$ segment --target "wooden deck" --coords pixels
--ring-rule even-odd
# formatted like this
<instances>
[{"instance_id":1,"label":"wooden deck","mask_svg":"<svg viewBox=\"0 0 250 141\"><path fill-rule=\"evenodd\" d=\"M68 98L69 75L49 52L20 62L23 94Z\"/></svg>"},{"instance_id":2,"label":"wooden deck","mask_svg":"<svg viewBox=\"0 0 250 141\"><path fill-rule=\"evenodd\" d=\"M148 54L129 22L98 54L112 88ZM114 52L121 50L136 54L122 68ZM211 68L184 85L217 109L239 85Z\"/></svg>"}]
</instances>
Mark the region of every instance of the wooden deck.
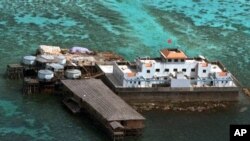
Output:
<instances>
[{"instance_id":1,"label":"wooden deck","mask_svg":"<svg viewBox=\"0 0 250 141\"><path fill-rule=\"evenodd\" d=\"M79 106L84 110L85 110L92 116L101 123L115 140L121 139L121 135L133 132L132 136L133 135L140 135L142 130L144 127L144 122L145 118L125 102L105 85L101 80L97 79L87 79L83 80L62 80L62 82L73 94L74 98L79 99ZM114 121L120 127L118 128L114 128Z\"/></svg>"},{"instance_id":2,"label":"wooden deck","mask_svg":"<svg viewBox=\"0 0 250 141\"><path fill-rule=\"evenodd\" d=\"M23 78L23 71L24 67L20 64L10 64L8 65L7 66L7 77L10 79L19 79Z\"/></svg>"},{"instance_id":3,"label":"wooden deck","mask_svg":"<svg viewBox=\"0 0 250 141\"><path fill-rule=\"evenodd\" d=\"M24 78L23 85L23 94L26 95L37 93L39 92L39 81L37 79L29 78Z\"/></svg>"},{"instance_id":4,"label":"wooden deck","mask_svg":"<svg viewBox=\"0 0 250 141\"><path fill-rule=\"evenodd\" d=\"M142 116L126 103L118 96L111 91L101 80L95 79L88 79L86 80L62 80L62 83L68 88L77 96L83 101L87 103L92 107L99 113L108 121L127 120L141 120L145 118Z\"/></svg>"}]
</instances>

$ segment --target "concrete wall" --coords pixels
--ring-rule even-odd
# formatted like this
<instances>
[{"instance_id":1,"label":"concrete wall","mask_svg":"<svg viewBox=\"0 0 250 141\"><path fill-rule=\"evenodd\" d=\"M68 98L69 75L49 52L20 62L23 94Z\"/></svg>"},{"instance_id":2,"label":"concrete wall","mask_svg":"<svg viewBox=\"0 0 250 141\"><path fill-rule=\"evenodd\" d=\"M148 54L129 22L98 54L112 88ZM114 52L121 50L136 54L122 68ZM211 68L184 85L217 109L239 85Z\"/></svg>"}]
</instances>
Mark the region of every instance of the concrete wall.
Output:
<instances>
[{"instance_id":1,"label":"concrete wall","mask_svg":"<svg viewBox=\"0 0 250 141\"><path fill-rule=\"evenodd\" d=\"M146 67L145 64L140 63L142 62L137 61L136 63L141 71L137 73L136 77L126 77L126 74L123 74L123 73L116 64L114 64L113 71L114 75L117 79L118 81L122 83L124 87L152 87L152 84L159 84L163 82L165 77L171 74L175 75L176 74L176 70L175 72L174 69L177 69L177 72L181 72L185 75L196 78L197 74L197 62L191 62L193 63L187 62L163 62L159 61L159 62L152 61L152 67ZM140 80L139 78L141 77L151 79L150 81ZM190 71L195 68L195 72ZM157 69L161 70L158 72L155 70ZM167 68L170 71L166 71ZM184 73L183 70L184 69L186 70ZM149 69L150 73L147 72Z\"/></svg>"},{"instance_id":2,"label":"concrete wall","mask_svg":"<svg viewBox=\"0 0 250 141\"><path fill-rule=\"evenodd\" d=\"M216 74L216 78L220 79L220 81L216 81L215 84L215 86L222 87L228 87L233 85L233 82L231 78L231 73L227 73L227 75L225 76L220 76L217 72Z\"/></svg>"},{"instance_id":3,"label":"concrete wall","mask_svg":"<svg viewBox=\"0 0 250 141\"><path fill-rule=\"evenodd\" d=\"M240 88L238 87L201 87L179 88L162 87L140 88L126 88L118 87L116 88L108 78L104 76L103 78L102 78L105 84L111 88L111 89L125 100L129 102L135 101L136 102L149 102L153 101L166 102L180 102L185 101L190 102L215 101L219 101L217 102L224 101L238 101ZM237 82L237 81L236 77L232 80Z\"/></svg>"},{"instance_id":4,"label":"concrete wall","mask_svg":"<svg viewBox=\"0 0 250 141\"><path fill-rule=\"evenodd\" d=\"M136 89L128 91L124 90L117 90L117 94L126 101L133 102L131 101L138 102L202 102L202 101L206 102L212 101L210 102L216 101L220 102L227 101L238 101L239 95L239 90L237 89L231 89L225 90L221 89L215 90L217 89L205 90L193 90L189 89L177 90L171 90L167 91L156 88L152 88L151 90Z\"/></svg>"},{"instance_id":5,"label":"concrete wall","mask_svg":"<svg viewBox=\"0 0 250 141\"><path fill-rule=\"evenodd\" d=\"M156 63L152 63L152 67L145 67L145 64L142 64L142 72L138 74L140 75L138 76L146 76L146 78L151 78L155 76L155 77L168 76L171 72L171 74L175 74L176 72L175 73L174 69L177 69L177 72L182 72L186 75L192 77L196 77L197 75L197 62L191 62L193 63L187 62L154 62ZM156 69L160 69L160 71L158 72L156 72ZM195 69L195 72L192 72L191 69ZM147 73L147 70L150 70L150 73ZM183 70L183 69L187 69L186 70L184 73ZM170 70L167 73L166 69Z\"/></svg>"},{"instance_id":6,"label":"concrete wall","mask_svg":"<svg viewBox=\"0 0 250 141\"><path fill-rule=\"evenodd\" d=\"M191 80L185 79L171 79L171 87L173 88L180 87L178 88L192 87L190 81Z\"/></svg>"},{"instance_id":7,"label":"concrete wall","mask_svg":"<svg viewBox=\"0 0 250 141\"><path fill-rule=\"evenodd\" d=\"M197 68L198 74L198 76L201 78L207 78L210 72L211 68L211 64L207 64L207 66L202 66L204 65L200 63L199 65L198 63L198 70Z\"/></svg>"},{"instance_id":8,"label":"concrete wall","mask_svg":"<svg viewBox=\"0 0 250 141\"><path fill-rule=\"evenodd\" d=\"M113 67L113 73L117 80L122 84L125 82L123 82L124 80L124 75L122 71L120 69L117 64L114 64Z\"/></svg>"}]
</instances>

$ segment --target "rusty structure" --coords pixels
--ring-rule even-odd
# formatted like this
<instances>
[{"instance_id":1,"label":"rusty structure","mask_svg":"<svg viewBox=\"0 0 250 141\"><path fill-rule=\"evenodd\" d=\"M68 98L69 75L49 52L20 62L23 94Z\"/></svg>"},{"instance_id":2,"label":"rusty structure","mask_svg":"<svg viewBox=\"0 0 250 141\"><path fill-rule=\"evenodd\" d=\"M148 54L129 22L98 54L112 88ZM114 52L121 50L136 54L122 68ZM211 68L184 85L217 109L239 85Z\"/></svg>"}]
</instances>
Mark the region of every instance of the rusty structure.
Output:
<instances>
[{"instance_id":1,"label":"rusty structure","mask_svg":"<svg viewBox=\"0 0 250 141\"><path fill-rule=\"evenodd\" d=\"M24 78L23 83L23 94L27 94L27 95L35 93L38 93L39 91L39 81L36 79L28 78Z\"/></svg>"},{"instance_id":2,"label":"rusty structure","mask_svg":"<svg viewBox=\"0 0 250 141\"><path fill-rule=\"evenodd\" d=\"M84 52L76 52L72 53L69 49L62 49L59 47L53 46L49 46L41 45L37 50L36 54L32 56L25 56L22 61L18 64L11 64L7 65L6 76L8 77L6 78L18 80L19 79L23 79L23 94L25 95L37 93L53 93L54 90L57 84L59 84L61 79L75 79L96 78L100 77L105 74L98 69L97 70L96 64L103 64L108 63L112 61L122 61L123 58L116 54L112 52L90 52L92 53ZM39 78L39 70L45 70L49 70L53 72L53 78L46 80L46 78ZM66 74L69 69L76 69L80 71L80 76L76 78L67 78Z\"/></svg>"},{"instance_id":3,"label":"rusty structure","mask_svg":"<svg viewBox=\"0 0 250 141\"><path fill-rule=\"evenodd\" d=\"M24 67L20 64L10 64L8 65L7 66L7 77L10 79L19 79L23 78L23 71Z\"/></svg>"},{"instance_id":4,"label":"rusty structure","mask_svg":"<svg viewBox=\"0 0 250 141\"><path fill-rule=\"evenodd\" d=\"M102 128L114 141L123 140L125 136L138 136L142 134L145 118L126 103L106 86L101 80L95 78L101 78L105 75L97 66L100 64L112 64L112 61L123 61L123 58L116 54L111 52L70 52L70 50L54 46L47 46L41 45L35 55L24 56L20 64L8 64L6 72L8 78L17 80L22 78L23 82L23 95L28 95L42 93L48 93L53 94L59 91L64 97L63 103L67 107L75 114L83 112L88 114L93 119L100 124Z\"/></svg>"},{"instance_id":5,"label":"rusty structure","mask_svg":"<svg viewBox=\"0 0 250 141\"><path fill-rule=\"evenodd\" d=\"M242 88L243 93L248 96L250 96L250 88Z\"/></svg>"}]
</instances>

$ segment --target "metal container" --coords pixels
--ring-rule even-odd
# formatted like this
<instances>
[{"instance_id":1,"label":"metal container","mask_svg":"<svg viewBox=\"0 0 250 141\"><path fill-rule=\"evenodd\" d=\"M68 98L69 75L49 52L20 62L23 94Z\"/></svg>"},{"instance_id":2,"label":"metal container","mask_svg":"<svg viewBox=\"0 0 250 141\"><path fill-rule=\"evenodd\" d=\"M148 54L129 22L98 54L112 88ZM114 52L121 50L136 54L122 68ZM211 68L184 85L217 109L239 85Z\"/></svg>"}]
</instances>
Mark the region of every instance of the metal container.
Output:
<instances>
[{"instance_id":1,"label":"metal container","mask_svg":"<svg viewBox=\"0 0 250 141\"><path fill-rule=\"evenodd\" d=\"M60 64L56 63L47 63L46 66L47 69L53 69L54 72L56 72L60 70L63 70L64 68L64 66Z\"/></svg>"},{"instance_id":2,"label":"metal container","mask_svg":"<svg viewBox=\"0 0 250 141\"><path fill-rule=\"evenodd\" d=\"M72 79L76 79L81 77L81 71L77 69L68 69L67 71L66 69L65 75L67 78Z\"/></svg>"},{"instance_id":3,"label":"metal container","mask_svg":"<svg viewBox=\"0 0 250 141\"><path fill-rule=\"evenodd\" d=\"M36 57L34 56L24 56L22 62L23 60L23 64L28 65L34 65L35 63Z\"/></svg>"},{"instance_id":4,"label":"metal container","mask_svg":"<svg viewBox=\"0 0 250 141\"><path fill-rule=\"evenodd\" d=\"M44 80L50 80L54 77L54 73L52 71L48 70L39 70L38 73L38 78L42 80L46 79Z\"/></svg>"},{"instance_id":5,"label":"metal container","mask_svg":"<svg viewBox=\"0 0 250 141\"><path fill-rule=\"evenodd\" d=\"M58 63L62 65L65 65L66 64L66 60L65 56L59 55L61 56L57 56L56 58Z\"/></svg>"},{"instance_id":6,"label":"metal container","mask_svg":"<svg viewBox=\"0 0 250 141\"><path fill-rule=\"evenodd\" d=\"M41 57L49 62L49 61L53 61L55 59L54 56L50 55L41 55Z\"/></svg>"}]
</instances>

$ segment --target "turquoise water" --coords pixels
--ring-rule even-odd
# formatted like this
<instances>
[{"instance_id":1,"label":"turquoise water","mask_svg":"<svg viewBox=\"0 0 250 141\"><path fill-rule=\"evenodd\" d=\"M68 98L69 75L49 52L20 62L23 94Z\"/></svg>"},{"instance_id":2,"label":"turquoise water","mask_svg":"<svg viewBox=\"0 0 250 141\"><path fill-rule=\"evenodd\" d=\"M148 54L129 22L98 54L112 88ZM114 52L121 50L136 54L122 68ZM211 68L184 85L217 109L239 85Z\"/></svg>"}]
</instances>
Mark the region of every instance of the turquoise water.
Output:
<instances>
[{"instance_id":1,"label":"turquoise water","mask_svg":"<svg viewBox=\"0 0 250 141\"><path fill-rule=\"evenodd\" d=\"M58 45L65 48L76 45L88 47L95 50L112 50L126 57L126 59L132 60L137 56L158 56L158 50L166 47L177 46L186 51L189 56L195 56L201 54L212 60L221 60L225 65L241 82L245 86L250 86L250 56L250 0L239 0L235 1L229 0L220 1L202 0L119 0L53 0L49 1L41 0L0 0L0 9L0 75L3 76L7 64L19 61L22 56L33 53L40 44ZM54 96L39 95L27 97L21 96L21 82L7 80L1 77L0 82L0 141L20 140L27 141L54 141L58 140L69 141L104 141L108 139L105 135L83 116L73 116L63 108L60 102L60 97ZM163 141L168 140L172 141L228 140L229 124L236 123L250 123L250 100L243 97L239 103L226 110L200 113L156 112L147 112L143 113L147 119L145 132L141 138L128 140L150 141L155 140ZM167 43L167 39L173 39L172 46ZM248 110L240 112L243 107Z\"/></svg>"}]
</instances>

